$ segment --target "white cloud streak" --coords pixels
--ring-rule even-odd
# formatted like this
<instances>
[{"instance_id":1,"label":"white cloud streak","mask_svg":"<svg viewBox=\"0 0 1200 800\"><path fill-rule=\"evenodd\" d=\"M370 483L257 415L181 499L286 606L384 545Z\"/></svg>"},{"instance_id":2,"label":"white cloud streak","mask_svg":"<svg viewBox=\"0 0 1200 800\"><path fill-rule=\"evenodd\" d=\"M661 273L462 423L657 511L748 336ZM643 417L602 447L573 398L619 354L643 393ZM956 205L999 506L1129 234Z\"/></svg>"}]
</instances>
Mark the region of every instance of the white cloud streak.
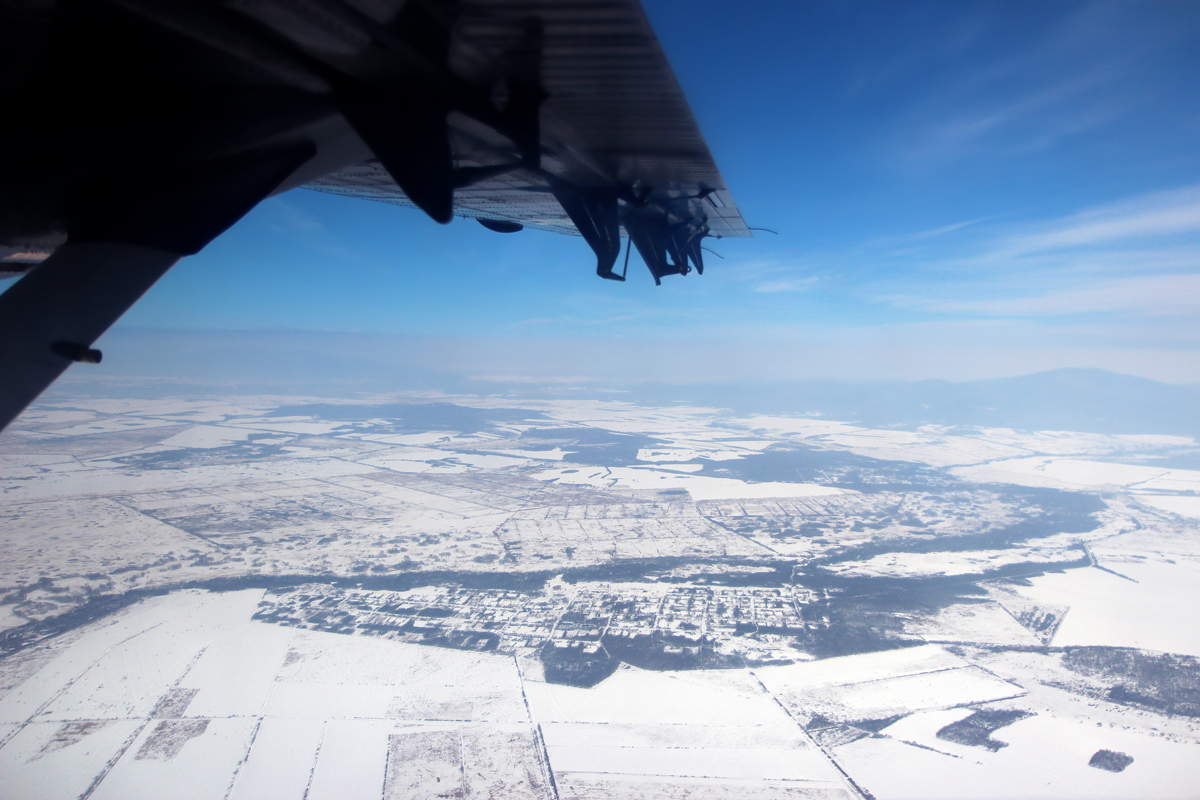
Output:
<instances>
[{"instance_id":1,"label":"white cloud streak","mask_svg":"<svg viewBox=\"0 0 1200 800\"><path fill-rule=\"evenodd\" d=\"M1073 248L1091 247L1129 240L1200 232L1200 185L1177 190L1155 193L1137 199L1084 212L1061 220L1047 231L1014 237L996 255L1015 255Z\"/></svg>"},{"instance_id":2,"label":"white cloud streak","mask_svg":"<svg viewBox=\"0 0 1200 800\"><path fill-rule=\"evenodd\" d=\"M898 304L915 306L927 311L994 316L1056 316L1097 313L1136 312L1152 316L1197 314L1200 310L1200 274L1194 275L1165 275L1143 276L1109 281L1022 297L992 298L973 300L919 300L893 298Z\"/></svg>"},{"instance_id":3,"label":"white cloud streak","mask_svg":"<svg viewBox=\"0 0 1200 800\"><path fill-rule=\"evenodd\" d=\"M914 240L926 239L945 235L982 222L987 221L988 217L979 218L950 224L933 229L910 234L906 238Z\"/></svg>"},{"instance_id":4,"label":"white cloud streak","mask_svg":"<svg viewBox=\"0 0 1200 800\"><path fill-rule=\"evenodd\" d=\"M934 313L1002 317L1044 317L1089 314L1134 314L1148 318L1169 316L1196 319L1200 316L1200 186L1188 186L1098 206L1048 222L993 233L989 239L976 239L975 252L924 260L924 279L886 290L880 286L876 301L907 309ZM920 256L905 252L910 261Z\"/></svg>"},{"instance_id":5,"label":"white cloud streak","mask_svg":"<svg viewBox=\"0 0 1200 800\"><path fill-rule=\"evenodd\" d=\"M820 282L817 276L797 279L778 279L764 282L754 287L754 291L760 293L781 293L810 291Z\"/></svg>"}]
</instances>

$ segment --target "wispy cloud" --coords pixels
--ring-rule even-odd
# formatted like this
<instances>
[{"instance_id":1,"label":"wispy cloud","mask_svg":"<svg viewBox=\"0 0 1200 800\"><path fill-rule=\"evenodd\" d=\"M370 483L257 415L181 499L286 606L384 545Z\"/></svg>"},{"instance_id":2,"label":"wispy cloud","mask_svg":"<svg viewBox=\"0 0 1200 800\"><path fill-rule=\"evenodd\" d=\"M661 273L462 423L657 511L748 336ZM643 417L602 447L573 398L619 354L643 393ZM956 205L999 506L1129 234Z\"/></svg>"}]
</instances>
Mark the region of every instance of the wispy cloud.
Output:
<instances>
[{"instance_id":1,"label":"wispy cloud","mask_svg":"<svg viewBox=\"0 0 1200 800\"><path fill-rule=\"evenodd\" d=\"M1022 48L1003 48L994 59L964 57L942 71L947 79L930 81L925 90L917 94L883 141L897 165L907 169L937 169L966 158L1024 156L1053 149L1131 115L1155 94L1155 88L1147 88L1145 65L1181 34L1168 26L1148 24L1129 4L1095 3L1081 5L1051 26L1032 26Z\"/></svg>"},{"instance_id":2,"label":"wispy cloud","mask_svg":"<svg viewBox=\"0 0 1200 800\"><path fill-rule=\"evenodd\" d=\"M812 290L819 282L819 277L808 277L807 278L781 279L766 281L755 286L753 291L761 293L775 293L802 292Z\"/></svg>"},{"instance_id":3,"label":"wispy cloud","mask_svg":"<svg viewBox=\"0 0 1200 800\"><path fill-rule=\"evenodd\" d=\"M983 217L974 219L950 224L933 229L919 232L907 235L905 238L911 240L918 240L932 238L945 235L986 221L991 217Z\"/></svg>"},{"instance_id":4,"label":"wispy cloud","mask_svg":"<svg viewBox=\"0 0 1200 800\"><path fill-rule=\"evenodd\" d=\"M964 111L956 111L941 119L918 128L909 155L912 159L945 161L960 157L987 145L989 150L1013 153L1021 153L1047 148L1061 140L1107 123L1125 110L1123 105L1110 100L1103 104L1091 103L1082 108L1072 109L1071 104L1094 92L1107 82L1107 75L1093 72L1084 76L1071 78L1012 99L999 100Z\"/></svg>"},{"instance_id":5,"label":"wispy cloud","mask_svg":"<svg viewBox=\"0 0 1200 800\"><path fill-rule=\"evenodd\" d=\"M571 316L543 317L522 320L512 323L513 327L528 327L565 324L569 325L600 326L637 319L637 315L620 315L600 318L583 318Z\"/></svg>"},{"instance_id":6,"label":"wispy cloud","mask_svg":"<svg viewBox=\"0 0 1200 800\"><path fill-rule=\"evenodd\" d=\"M280 196L273 198L262 206L264 212L270 215L268 229L278 233L319 233L325 231L325 225L314 215L303 209L289 198Z\"/></svg>"},{"instance_id":7,"label":"wispy cloud","mask_svg":"<svg viewBox=\"0 0 1200 800\"><path fill-rule=\"evenodd\" d=\"M997 251L998 255L1015 255L1056 250L1091 247L1132 240L1200 232L1200 185L1176 190L1154 193L1131 200L1086 211L1058 221L1043 231L1014 236Z\"/></svg>"},{"instance_id":8,"label":"wispy cloud","mask_svg":"<svg viewBox=\"0 0 1200 800\"><path fill-rule=\"evenodd\" d=\"M895 297L892 302L935 312L992 316L1052 316L1120 312L1135 312L1154 316L1195 314L1199 311L1197 299L1200 295L1200 275L1156 275L1106 281L1016 297L944 300Z\"/></svg>"},{"instance_id":9,"label":"wispy cloud","mask_svg":"<svg viewBox=\"0 0 1200 800\"><path fill-rule=\"evenodd\" d=\"M1146 317L1197 317L1200 309L1200 185L1152 193L1083 210L1051 221L989 228L965 244L956 241L954 249L925 249L925 260L911 252L901 254L910 267L903 286L887 281L877 284L876 300L899 308L930 313L1000 317L1043 317L1088 314L1131 314Z\"/></svg>"},{"instance_id":10,"label":"wispy cloud","mask_svg":"<svg viewBox=\"0 0 1200 800\"><path fill-rule=\"evenodd\" d=\"M597 382L599 378L586 376L544 376L522 375L469 375L470 380L493 383L545 384L553 384L576 385Z\"/></svg>"}]
</instances>

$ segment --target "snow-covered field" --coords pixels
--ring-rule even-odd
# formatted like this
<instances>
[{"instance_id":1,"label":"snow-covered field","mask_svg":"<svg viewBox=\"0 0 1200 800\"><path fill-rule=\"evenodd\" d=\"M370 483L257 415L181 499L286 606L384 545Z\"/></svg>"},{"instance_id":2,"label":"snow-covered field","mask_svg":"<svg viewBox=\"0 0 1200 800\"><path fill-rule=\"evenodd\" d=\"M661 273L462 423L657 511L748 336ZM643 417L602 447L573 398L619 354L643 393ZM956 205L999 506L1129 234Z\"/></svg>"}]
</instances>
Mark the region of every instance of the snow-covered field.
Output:
<instances>
[{"instance_id":1,"label":"snow-covered field","mask_svg":"<svg viewBox=\"0 0 1200 800\"><path fill-rule=\"evenodd\" d=\"M884 728L883 736L863 738L835 749L837 760L879 800L958 800L965 797L998 800L1017 798L1193 798L1200 775L1200 763L1195 756L1197 744L1163 740L1155 735L1101 726L1089 721L1064 719L1038 714L1010 725L995 734L1009 745L993 753L984 748L955 746L931 735L953 717L932 715ZM1088 766L1089 758L1100 748L1132 755L1134 763L1118 775Z\"/></svg>"},{"instance_id":2,"label":"snow-covered field","mask_svg":"<svg viewBox=\"0 0 1200 800\"><path fill-rule=\"evenodd\" d=\"M1161 491L1192 492L1200 490L1200 470L1175 469L1070 458L1046 457L1036 457L993 461L983 464L953 468L952 473L971 480L1017 483L1023 485L1073 489L1085 489L1120 488L1145 491Z\"/></svg>"},{"instance_id":3,"label":"snow-covered field","mask_svg":"<svg viewBox=\"0 0 1200 800\"><path fill-rule=\"evenodd\" d=\"M634 800L878 797L1188 797L1200 782L1200 717L1190 716L1200 653L1200 471L1160 465L1195 463L1192 439L996 429L876 430L823 418L734 417L715 409L644 408L621 402L408 396L417 416L399 423L409 405L380 416L359 401L300 398L97 400L36 408L0 440L0 636L16 644L0 662L0 798L532 798ZM542 646L630 660L591 688L547 682ZM1109 666L1144 657L1172 675L1073 672L1068 657L1072 648L1111 648ZM89 622L55 625L64 614L139 589L138 600ZM950 735L979 715L1014 716L978 742ZM1087 765L1099 749L1134 759L1119 773ZM22 647L29 629L48 638Z\"/></svg>"},{"instance_id":4,"label":"snow-covered field","mask_svg":"<svg viewBox=\"0 0 1200 800\"><path fill-rule=\"evenodd\" d=\"M1143 492L1137 494L1138 501L1171 513L1190 518L1200 518L1200 496L1190 495L1162 495Z\"/></svg>"},{"instance_id":5,"label":"snow-covered field","mask_svg":"<svg viewBox=\"0 0 1200 800\"><path fill-rule=\"evenodd\" d=\"M1126 552L1113 553L1097 547L1094 551L1098 563L1110 571L1087 569L1033 577L1029 588L1018 587L1017 591L1039 603L1070 607L1052 641L1055 646L1096 645L1139 648L1163 652L1190 654L1200 658L1200 561L1149 555L1130 558Z\"/></svg>"},{"instance_id":6,"label":"snow-covered field","mask_svg":"<svg viewBox=\"0 0 1200 800\"><path fill-rule=\"evenodd\" d=\"M865 576L916 577L977 574L1016 564L1061 563L1077 560L1081 554L1067 542L1055 541L1048 546L1031 543L1027 546L1001 549L983 549L958 552L909 553L903 552L882 554L863 561L843 561L831 569L839 574Z\"/></svg>"},{"instance_id":7,"label":"snow-covered field","mask_svg":"<svg viewBox=\"0 0 1200 800\"><path fill-rule=\"evenodd\" d=\"M763 683L796 716L809 720L818 716L837 722L884 719L916 711L988 702L1024 694L1022 687L999 678L934 645L758 669L757 673Z\"/></svg>"},{"instance_id":8,"label":"snow-covered field","mask_svg":"<svg viewBox=\"0 0 1200 800\"><path fill-rule=\"evenodd\" d=\"M624 667L592 689L558 685L524 673L517 658L280 627L250 620L262 591L220 592L185 591L154 597L0 663L1 797L135 797L410 798L433 796L548 798L557 797L682 798L854 797L857 791L843 773L876 797L1139 796L1185 797L1200 774L1200 727L1184 720L1160 731L1145 712L1130 718L1114 705L1101 712L1061 690L1028 682L1028 666L976 659L934 644L751 670L656 672ZM994 750L943 740L938 731L982 708L1029 708L1034 714L1002 728L993 737L1005 744ZM1135 764L1119 775L1091 768L1086 761L1100 748L1132 756ZM872 720L885 721L874 735L851 727ZM1027 593L1050 591L1036 581Z\"/></svg>"},{"instance_id":9,"label":"snow-covered field","mask_svg":"<svg viewBox=\"0 0 1200 800\"><path fill-rule=\"evenodd\" d=\"M732 798L803 786L836 798L852 796L838 771L746 669L727 673L658 673L625 668L594 689L580 689L523 678L514 658L278 627L250 620L261 590L224 593L189 591L148 599L45 647L44 663L0 697L6 732L0 755L0 798L72 797L131 798L418 798L444 795L485 798L550 798L552 773L584 795L592 783L614 781L625 787L625 798L656 790L662 778L683 779L707 797Z\"/></svg>"},{"instance_id":10,"label":"snow-covered field","mask_svg":"<svg viewBox=\"0 0 1200 800\"><path fill-rule=\"evenodd\" d=\"M695 500L814 497L841 494L844 490L820 485L773 482L750 483L735 479L687 475L675 470L634 467L560 468L537 473L534 477L552 482L604 488L653 489L684 489Z\"/></svg>"}]
</instances>

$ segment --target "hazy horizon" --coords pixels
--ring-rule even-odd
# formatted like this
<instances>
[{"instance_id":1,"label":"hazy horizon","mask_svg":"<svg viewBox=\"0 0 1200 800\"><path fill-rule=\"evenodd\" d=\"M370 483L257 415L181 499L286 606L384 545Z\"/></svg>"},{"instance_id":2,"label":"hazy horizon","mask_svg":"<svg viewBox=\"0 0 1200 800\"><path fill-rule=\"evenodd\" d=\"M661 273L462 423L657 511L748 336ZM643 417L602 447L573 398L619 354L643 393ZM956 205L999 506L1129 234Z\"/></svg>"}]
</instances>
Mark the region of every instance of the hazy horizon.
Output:
<instances>
[{"instance_id":1,"label":"hazy horizon","mask_svg":"<svg viewBox=\"0 0 1200 800\"><path fill-rule=\"evenodd\" d=\"M351 380L358 369L366 382L372 368L422 373L433 372L483 382L587 384L601 382L698 384L761 383L832 380L853 382L946 380L953 383L1015 377L1062 369L1097 369L1181 386L1200 385L1200 353L1145 351L1131 347L1116 354L1031 346L1019 352L986 343L986 331L981 330L975 342L961 339L934 345L928 341L941 336L926 331L920 346L889 331L839 330L840 342L828 331L812 341L689 339L678 336L651 341L597 336L566 338L524 335L486 336L260 328L230 329L121 327L114 328L96 344L106 353L102 368L72 370L68 378L108 376L216 379L222 367L235 377L250 369L272 368L280 381Z\"/></svg>"}]
</instances>

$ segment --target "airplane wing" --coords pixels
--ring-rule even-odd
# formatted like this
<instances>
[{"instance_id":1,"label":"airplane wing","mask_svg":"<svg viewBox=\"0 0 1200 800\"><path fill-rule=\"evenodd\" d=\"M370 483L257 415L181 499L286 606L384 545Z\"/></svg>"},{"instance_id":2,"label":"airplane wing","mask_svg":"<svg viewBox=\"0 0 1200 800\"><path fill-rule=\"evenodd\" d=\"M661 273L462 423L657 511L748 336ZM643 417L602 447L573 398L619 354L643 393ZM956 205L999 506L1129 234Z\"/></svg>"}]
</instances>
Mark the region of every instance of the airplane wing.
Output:
<instances>
[{"instance_id":1,"label":"airplane wing","mask_svg":"<svg viewBox=\"0 0 1200 800\"><path fill-rule=\"evenodd\" d=\"M476 0L459 7L460 60L467 62L499 64L515 55L536 61L536 83L545 95L540 107L541 170L518 168L479 180L454 191L454 214L577 235L580 229L555 197L544 171L585 185L602 185L624 190L632 208L644 194L649 206L662 202L682 219L696 219L715 239L751 235L723 181L653 31L636 1L598 4L552 0L520 4L520 14L504 14L509 0ZM482 171L490 165L520 162L520 155L508 139L461 116L451 116L450 131L456 164ZM376 158L309 183L308 188L416 207Z\"/></svg>"},{"instance_id":2,"label":"airplane wing","mask_svg":"<svg viewBox=\"0 0 1200 800\"><path fill-rule=\"evenodd\" d=\"M0 273L25 275L0 297L0 429L73 363L101 360L92 343L181 257L197 252L266 197L300 186L418 208L441 223L465 215L498 232L515 232L525 226L581 236L593 252L599 277L621 281L627 274L616 269L624 236L638 251L654 279L703 271L703 239L750 236L637 0L47 0L5 5L0 12L0 67L9 107L20 111L0 142Z\"/></svg>"}]
</instances>

